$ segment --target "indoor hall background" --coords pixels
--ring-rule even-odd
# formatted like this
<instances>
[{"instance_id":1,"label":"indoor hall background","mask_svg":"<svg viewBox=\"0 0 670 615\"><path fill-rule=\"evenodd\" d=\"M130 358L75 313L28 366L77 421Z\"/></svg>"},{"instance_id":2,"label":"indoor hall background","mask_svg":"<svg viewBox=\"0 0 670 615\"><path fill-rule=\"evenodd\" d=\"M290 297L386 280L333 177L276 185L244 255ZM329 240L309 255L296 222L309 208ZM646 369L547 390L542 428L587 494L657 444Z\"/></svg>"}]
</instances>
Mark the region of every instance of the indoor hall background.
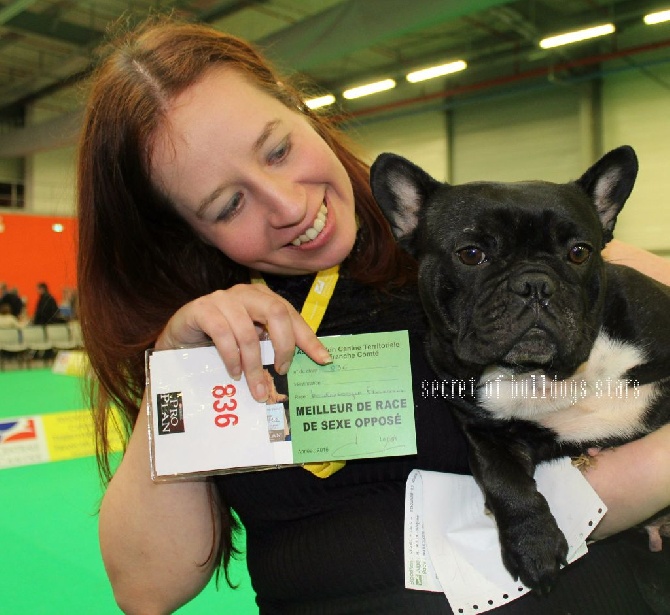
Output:
<instances>
[{"instance_id":1,"label":"indoor hall background","mask_svg":"<svg viewBox=\"0 0 670 615\"><path fill-rule=\"evenodd\" d=\"M95 47L105 36L105 27L125 10L131 9L129 20L137 20L151 9L175 9L189 19L199 19L252 40L279 63L315 84L315 91L334 93L337 102L325 112L344 118L342 128L359 137L368 160L384 149L404 154L441 179L458 182L485 178L507 180L538 178L563 181L576 177L606 150L627 142L640 154L641 172L635 192L620 219L616 237L666 256L670 253L670 209L659 200L668 190L667 165L670 131L670 22L647 27L641 17L653 9L670 8L670 0L416 0L410 4L402 0L170 0L124 0L15 0L0 10L0 117L0 184L20 183L24 190L23 214L74 216L74 156L85 83ZM616 24L616 34L556 49L542 50L537 44L542 36L606 21ZM404 74L410 69L453 59L467 60L467 70L413 85L405 81ZM344 88L383 77L393 77L398 84L393 90L354 100L342 98Z\"/></svg>"},{"instance_id":2,"label":"indoor hall background","mask_svg":"<svg viewBox=\"0 0 670 615\"><path fill-rule=\"evenodd\" d=\"M240 0L16 0L0 4L0 183L24 185L25 202L17 217L74 216L74 148L86 73L95 47L110 21L129 8L137 18L152 8L176 7L188 17L207 21L274 51L279 61L315 81L319 90L337 94L335 112L349 114L342 126L359 140L369 161L382 150L404 154L440 179L458 182L480 179L512 180L538 178L560 181L576 178L603 152L624 142L634 146L642 166L634 193L619 219L616 237L670 257L670 218L668 170L670 158L670 25L643 26L640 15L655 8L670 8L670 1L620 0L281 0L256 1ZM100 493L93 458L0 470L3 524L0 533L0 611L19 615L117 613L99 556L95 513ZM0 373L0 418L82 407L77 385L35 368L26 377L17 372ZM541 35L612 18L620 29L615 36L552 51L540 51L536 45ZM467 71L412 86L402 80L403 71L432 61L461 58L468 61ZM341 99L343 88L389 74L397 78L398 86L389 92L351 102ZM229 601L225 586L218 595L211 587L180 613L217 612ZM231 613L256 613L243 564L238 571L242 590L230 593ZM12 267L21 267L21 254L8 256L0 232L0 279L8 278ZM52 259L73 262L59 250ZM44 384L53 376L58 386ZM25 254L32 252L28 237Z\"/></svg>"}]
</instances>

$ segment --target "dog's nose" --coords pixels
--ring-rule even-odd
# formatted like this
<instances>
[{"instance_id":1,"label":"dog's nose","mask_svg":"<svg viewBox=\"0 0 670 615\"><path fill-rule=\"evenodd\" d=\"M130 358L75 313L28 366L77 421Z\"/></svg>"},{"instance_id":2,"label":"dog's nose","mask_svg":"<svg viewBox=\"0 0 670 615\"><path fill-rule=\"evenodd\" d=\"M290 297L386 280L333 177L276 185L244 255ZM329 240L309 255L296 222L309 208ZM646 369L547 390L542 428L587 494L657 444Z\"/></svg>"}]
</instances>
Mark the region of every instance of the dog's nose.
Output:
<instances>
[{"instance_id":1,"label":"dog's nose","mask_svg":"<svg viewBox=\"0 0 670 615\"><path fill-rule=\"evenodd\" d=\"M548 275L538 272L530 272L518 275L510 278L509 283L509 287L511 291L523 298L539 300L544 303L554 294L556 287L553 281Z\"/></svg>"}]
</instances>

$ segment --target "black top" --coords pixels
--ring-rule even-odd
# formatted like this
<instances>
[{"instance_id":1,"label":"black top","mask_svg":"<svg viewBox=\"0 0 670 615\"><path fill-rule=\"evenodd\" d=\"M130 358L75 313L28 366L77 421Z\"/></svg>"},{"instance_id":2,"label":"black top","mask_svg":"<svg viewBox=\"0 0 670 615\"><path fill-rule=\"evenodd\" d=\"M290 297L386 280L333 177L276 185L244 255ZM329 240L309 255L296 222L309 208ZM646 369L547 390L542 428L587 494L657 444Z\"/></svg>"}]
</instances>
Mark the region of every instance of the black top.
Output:
<instances>
[{"instance_id":1,"label":"black top","mask_svg":"<svg viewBox=\"0 0 670 615\"><path fill-rule=\"evenodd\" d=\"M467 474L467 448L459 428L444 398L424 394L437 379L427 363L423 349L425 323L415 287L409 287L391 294L375 291L341 276L318 332L320 336L337 334L408 330L414 389L417 455L349 461L341 471L323 480L300 468L294 468L219 476L216 480L223 500L237 512L246 530L246 557L261 613L394 615L452 613L443 594L404 589L403 543L405 487L408 474L415 469ZM650 613L638 592L628 558L618 556L619 541L605 541L592 548L588 556L566 569L550 599L540 601L534 596L525 597L491 613L565 613L599 615ZM266 275L267 284L300 310L314 276L284 278Z\"/></svg>"}]
</instances>

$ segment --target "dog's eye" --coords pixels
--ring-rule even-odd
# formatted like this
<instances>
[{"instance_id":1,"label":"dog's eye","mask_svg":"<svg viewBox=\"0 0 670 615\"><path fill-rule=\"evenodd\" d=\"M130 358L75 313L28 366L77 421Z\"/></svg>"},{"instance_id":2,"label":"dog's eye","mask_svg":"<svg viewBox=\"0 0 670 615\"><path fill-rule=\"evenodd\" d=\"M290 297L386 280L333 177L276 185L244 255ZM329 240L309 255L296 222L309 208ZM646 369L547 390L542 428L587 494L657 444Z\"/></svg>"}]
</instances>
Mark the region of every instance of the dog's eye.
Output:
<instances>
[{"instance_id":1,"label":"dog's eye","mask_svg":"<svg viewBox=\"0 0 670 615\"><path fill-rule=\"evenodd\" d=\"M588 260L591 254L592 250L590 246L586 244L581 243L575 245L571 247L568 253L568 257L571 262L575 264L582 264Z\"/></svg>"},{"instance_id":2,"label":"dog's eye","mask_svg":"<svg viewBox=\"0 0 670 615\"><path fill-rule=\"evenodd\" d=\"M486 254L480 249L474 246L468 246L457 251L458 259L464 264L470 266L475 266L484 263L487 259Z\"/></svg>"}]
</instances>

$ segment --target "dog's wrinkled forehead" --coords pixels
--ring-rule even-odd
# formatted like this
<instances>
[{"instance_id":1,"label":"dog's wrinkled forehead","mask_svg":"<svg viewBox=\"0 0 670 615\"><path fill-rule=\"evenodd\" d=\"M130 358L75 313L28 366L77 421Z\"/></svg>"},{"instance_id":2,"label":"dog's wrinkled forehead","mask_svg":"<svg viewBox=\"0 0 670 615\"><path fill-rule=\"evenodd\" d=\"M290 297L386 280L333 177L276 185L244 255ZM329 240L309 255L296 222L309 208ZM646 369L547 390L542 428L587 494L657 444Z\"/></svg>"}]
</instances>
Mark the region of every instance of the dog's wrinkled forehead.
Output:
<instances>
[{"instance_id":1,"label":"dog's wrinkled forehead","mask_svg":"<svg viewBox=\"0 0 670 615\"><path fill-rule=\"evenodd\" d=\"M557 232L563 235L574 234L580 227L599 228L595 211L589 204L586 195L571 184L555 184L539 181L513 183L475 182L435 191L427 204L426 216L432 226L439 224L440 218L450 222L444 228L451 228L452 232L496 230L507 233L513 229L536 236Z\"/></svg>"}]
</instances>

